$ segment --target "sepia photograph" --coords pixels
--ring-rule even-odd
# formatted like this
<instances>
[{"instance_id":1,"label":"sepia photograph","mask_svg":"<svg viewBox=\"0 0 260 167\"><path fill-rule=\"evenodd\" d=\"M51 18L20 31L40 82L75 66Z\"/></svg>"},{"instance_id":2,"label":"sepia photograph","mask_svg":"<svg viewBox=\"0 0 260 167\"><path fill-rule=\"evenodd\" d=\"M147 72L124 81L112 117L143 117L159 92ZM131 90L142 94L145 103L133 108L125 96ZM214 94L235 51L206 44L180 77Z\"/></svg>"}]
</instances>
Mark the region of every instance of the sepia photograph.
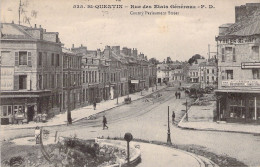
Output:
<instances>
[{"instance_id":1,"label":"sepia photograph","mask_svg":"<svg viewBox=\"0 0 260 167\"><path fill-rule=\"evenodd\" d=\"M254 0L118 0L0 0L0 24L1 28L0 49L0 153L1 167L179 167L260 167L260 0Z\"/></svg>"}]
</instances>

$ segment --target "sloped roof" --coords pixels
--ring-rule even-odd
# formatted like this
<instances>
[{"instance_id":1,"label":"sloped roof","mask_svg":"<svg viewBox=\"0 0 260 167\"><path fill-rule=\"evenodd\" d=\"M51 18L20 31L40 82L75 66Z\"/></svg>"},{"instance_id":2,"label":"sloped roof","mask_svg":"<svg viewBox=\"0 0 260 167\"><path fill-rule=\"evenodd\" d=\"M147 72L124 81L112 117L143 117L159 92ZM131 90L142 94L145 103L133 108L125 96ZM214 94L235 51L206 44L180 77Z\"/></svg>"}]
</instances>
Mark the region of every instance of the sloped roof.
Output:
<instances>
[{"instance_id":1,"label":"sloped roof","mask_svg":"<svg viewBox=\"0 0 260 167\"><path fill-rule=\"evenodd\" d=\"M248 36L253 35L260 34L260 7L259 10L257 10L250 15L242 19L238 22L231 25L230 25L225 33L225 35L244 36Z\"/></svg>"},{"instance_id":2,"label":"sloped roof","mask_svg":"<svg viewBox=\"0 0 260 167\"><path fill-rule=\"evenodd\" d=\"M2 23L1 28L2 39L35 39L25 31L23 27L16 24L8 23Z\"/></svg>"}]
</instances>

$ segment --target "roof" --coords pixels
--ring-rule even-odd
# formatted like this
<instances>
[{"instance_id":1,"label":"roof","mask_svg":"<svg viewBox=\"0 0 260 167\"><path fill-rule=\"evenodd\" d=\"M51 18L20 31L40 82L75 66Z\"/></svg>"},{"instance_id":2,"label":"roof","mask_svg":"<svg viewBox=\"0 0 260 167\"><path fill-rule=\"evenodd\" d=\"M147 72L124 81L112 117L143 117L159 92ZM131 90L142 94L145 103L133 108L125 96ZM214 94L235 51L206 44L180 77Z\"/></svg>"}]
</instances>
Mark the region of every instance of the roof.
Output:
<instances>
[{"instance_id":1,"label":"roof","mask_svg":"<svg viewBox=\"0 0 260 167\"><path fill-rule=\"evenodd\" d=\"M249 36L253 35L260 34L260 10L255 10L254 12L250 14L246 17L245 17L236 23L233 24L229 26L224 35L237 36Z\"/></svg>"},{"instance_id":2,"label":"roof","mask_svg":"<svg viewBox=\"0 0 260 167\"><path fill-rule=\"evenodd\" d=\"M2 23L1 28L2 39L35 39L24 30L24 26L20 26L16 24L8 23Z\"/></svg>"},{"instance_id":3,"label":"roof","mask_svg":"<svg viewBox=\"0 0 260 167\"><path fill-rule=\"evenodd\" d=\"M62 52L68 54L76 55L77 54L73 52L66 48L62 48Z\"/></svg>"}]
</instances>

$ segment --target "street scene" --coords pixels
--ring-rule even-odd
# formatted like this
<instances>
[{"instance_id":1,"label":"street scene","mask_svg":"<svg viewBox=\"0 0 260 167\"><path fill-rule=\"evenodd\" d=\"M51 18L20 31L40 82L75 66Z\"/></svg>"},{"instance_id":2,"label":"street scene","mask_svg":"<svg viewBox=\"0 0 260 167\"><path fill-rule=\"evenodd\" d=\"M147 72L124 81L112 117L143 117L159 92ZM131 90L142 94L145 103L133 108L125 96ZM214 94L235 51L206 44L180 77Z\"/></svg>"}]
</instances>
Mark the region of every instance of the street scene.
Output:
<instances>
[{"instance_id":1,"label":"street scene","mask_svg":"<svg viewBox=\"0 0 260 167\"><path fill-rule=\"evenodd\" d=\"M229 166L240 167L249 166L255 167L260 166L260 98L259 92L260 78L260 2L235 1L225 2L226 8L221 10L220 3L211 1L208 5L195 4L180 4L179 8L192 8L197 11L196 16L179 11L184 16L131 16L141 8L149 8L148 1L143 4L136 1L131 3L111 0L110 3L74 1L69 2L61 0L53 3L59 5L60 13L54 10L48 3L35 0L16 0L12 2L1 2L1 26L1 55L0 59L1 69L0 109L1 119L1 166L33 166L42 167L49 166L116 167L127 166L148 167L189 166L208 167ZM189 49L183 47L188 44L177 37L173 40L167 36L178 36L179 31L192 34L190 39L197 39L198 43ZM172 20L180 18L184 30L174 28ZM152 21L168 25L160 27L158 31L153 29ZM172 5L168 2L162 5L161 8L178 8L178 4ZM65 12L70 6L77 15L69 15ZM206 14L212 16L213 21L199 16ZM52 18L46 20L49 11L54 13ZM151 8L159 8L160 6L150 2ZM133 22L147 28L132 26ZM229 10L225 18L222 11ZM162 43L163 39L173 44ZM186 26L197 29L197 33ZM130 18L123 22L122 17ZM131 17L126 13L129 9ZM158 40L147 42L153 38ZM117 11L122 8L125 12ZM102 12L96 10L102 8ZM90 9L92 4L94 9Z\"/></svg>"}]
</instances>

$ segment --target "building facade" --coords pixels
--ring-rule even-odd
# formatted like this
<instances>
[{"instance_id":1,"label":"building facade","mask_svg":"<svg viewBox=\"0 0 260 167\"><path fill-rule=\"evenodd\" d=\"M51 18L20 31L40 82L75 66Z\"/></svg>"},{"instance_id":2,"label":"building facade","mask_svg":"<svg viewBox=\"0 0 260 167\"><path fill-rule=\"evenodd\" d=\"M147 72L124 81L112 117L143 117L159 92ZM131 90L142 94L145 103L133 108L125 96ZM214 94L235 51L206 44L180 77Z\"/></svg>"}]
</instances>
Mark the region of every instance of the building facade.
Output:
<instances>
[{"instance_id":1,"label":"building facade","mask_svg":"<svg viewBox=\"0 0 260 167\"><path fill-rule=\"evenodd\" d=\"M260 123L260 59L259 55L260 37L260 31L259 27L260 21L260 4L247 4L236 8L236 22L229 26L220 26L219 30L219 34L216 38L218 46L218 90L216 91L217 99L217 113L218 119L234 122L253 122ZM241 13L239 9L247 10L247 6L251 6L254 5L255 10L251 10L247 11L248 15L240 17Z\"/></svg>"},{"instance_id":2,"label":"building facade","mask_svg":"<svg viewBox=\"0 0 260 167\"><path fill-rule=\"evenodd\" d=\"M60 112L61 108L62 86L62 52L61 43L58 36L59 34L55 32L46 32L46 30L40 27L27 27L11 23L3 23L1 26L1 99L1 118L5 119L9 117L9 123L28 122L35 120L39 114L44 114L50 117L56 112Z\"/></svg>"},{"instance_id":3,"label":"building facade","mask_svg":"<svg viewBox=\"0 0 260 167\"><path fill-rule=\"evenodd\" d=\"M217 86L217 66L215 62L207 62L209 61L202 63L199 65L199 78L200 88L206 89L204 88L209 87L216 88Z\"/></svg>"}]
</instances>

